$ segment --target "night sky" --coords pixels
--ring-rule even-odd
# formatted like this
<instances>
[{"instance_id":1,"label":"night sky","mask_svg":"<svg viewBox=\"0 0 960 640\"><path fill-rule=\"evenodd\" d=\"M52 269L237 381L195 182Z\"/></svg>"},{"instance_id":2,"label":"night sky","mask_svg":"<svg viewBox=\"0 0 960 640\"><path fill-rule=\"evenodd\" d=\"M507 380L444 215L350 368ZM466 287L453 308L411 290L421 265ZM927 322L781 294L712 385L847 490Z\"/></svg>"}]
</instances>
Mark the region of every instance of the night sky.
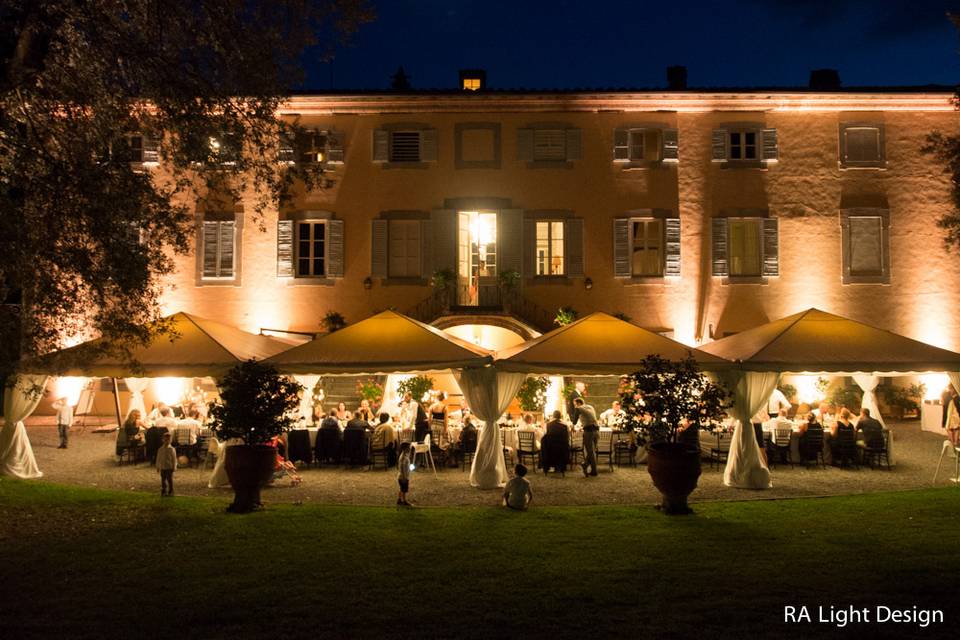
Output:
<instances>
[{"instance_id":1,"label":"night sky","mask_svg":"<svg viewBox=\"0 0 960 640\"><path fill-rule=\"evenodd\" d=\"M332 65L310 60L305 89L386 89L397 66L403 64L414 88L455 88L458 68L486 68L489 88L663 87L667 65L687 65L690 87L806 86L812 68L838 68L844 87L937 84L955 85L960 79L959 33L944 15L951 7L960 14L960 0L730 0L713 2L593 0L373 0L378 16L374 23L364 25L349 45L338 49Z\"/></svg>"}]
</instances>

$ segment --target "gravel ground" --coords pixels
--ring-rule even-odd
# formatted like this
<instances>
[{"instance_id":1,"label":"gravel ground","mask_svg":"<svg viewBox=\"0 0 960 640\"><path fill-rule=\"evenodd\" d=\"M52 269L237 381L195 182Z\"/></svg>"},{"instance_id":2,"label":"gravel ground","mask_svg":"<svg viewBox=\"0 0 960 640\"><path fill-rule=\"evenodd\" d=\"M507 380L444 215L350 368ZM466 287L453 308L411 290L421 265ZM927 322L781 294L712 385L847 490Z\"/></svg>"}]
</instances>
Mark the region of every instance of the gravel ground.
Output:
<instances>
[{"instance_id":1,"label":"gravel ground","mask_svg":"<svg viewBox=\"0 0 960 640\"><path fill-rule=\"evenodd\" d=\"M918 421L894 423L896 464L892 471L864 468L858 470L777 466L773 471L773 489L764 492L723 487L721 470L711 470L705 462L698 489L691 495L691 502L725 500L788 498L916 489L930 486L943 438L920 430ZM113 454L115 434L73 430L68 450L57 449L56 427L45 416L28 421L28 434L45 481L129 491L159 492L159 475L146 464L118 466ZM263 501L351 505L392 505L396 497L395 471L310 467L302 469L303 483L300 487L277 486L264 489ZM636 468L620 467L612 472L601 465L600 477L586 479L579 473L568 472L564 478L552 473L548 478L540 474L529 474L537 505L655 504L659 499L643 464ZM435 479L431 473L418 472L412 477L410 499L422 506L496 505L499 491L479 491L468 484L469 473L454 469L442 469ZM178 495L191 495L231 497L230 489L208 489L209 467L202 475L196 467L177 470L174 483ZM949 469L941 470L937 485L950 485L951 459Z\"/></svg>"}]
</instances>

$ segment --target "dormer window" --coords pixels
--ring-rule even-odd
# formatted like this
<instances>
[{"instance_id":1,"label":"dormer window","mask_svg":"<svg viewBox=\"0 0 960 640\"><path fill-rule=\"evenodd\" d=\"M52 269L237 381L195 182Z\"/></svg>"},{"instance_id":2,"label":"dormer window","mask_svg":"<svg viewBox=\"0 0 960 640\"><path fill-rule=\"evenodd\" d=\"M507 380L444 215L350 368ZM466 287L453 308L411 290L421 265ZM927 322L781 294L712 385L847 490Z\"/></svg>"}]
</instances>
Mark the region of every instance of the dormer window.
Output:
<instances>
[{"instance_id":1,"label":"dormer window","mask_svg":"<svg viewBox=\"0 0 960 640\"><path fill-rule=\"evenodd\" d=\"M463 91L478 91L486 88L486 74L484 70L474 69L460 70L460 86Z\"/></svg>"}]
</instances>

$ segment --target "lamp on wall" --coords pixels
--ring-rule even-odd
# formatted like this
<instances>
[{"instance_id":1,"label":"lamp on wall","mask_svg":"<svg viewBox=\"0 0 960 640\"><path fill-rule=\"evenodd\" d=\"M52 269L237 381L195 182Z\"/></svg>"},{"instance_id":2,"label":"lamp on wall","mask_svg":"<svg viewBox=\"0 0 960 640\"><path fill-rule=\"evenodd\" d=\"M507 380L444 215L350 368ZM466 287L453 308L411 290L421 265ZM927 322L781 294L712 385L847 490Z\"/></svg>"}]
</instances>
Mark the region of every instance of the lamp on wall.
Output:
<instances>
[{"instance_id":1,"label":"lamp on wall","mask_svg":"<svg viewBox=\"0 0 960 640\"><path fill-rule=\"evenodd\" d=\"M371 278L370 277L366 277L363 281L363 285L364 289L368 290L372 289L372 287L373 283Z\"/></svg>"},{"instance_id":2,"label":"lamp on wall","mask_svg":"<svg viewBox=\"0 0 960 640\"><path fill-rule=\"evenodd\" d=\"M584 286L586 290L591 290L593 286L593 283L591 278L587 277L584 281Z\"/></svg>"}]
</instances>

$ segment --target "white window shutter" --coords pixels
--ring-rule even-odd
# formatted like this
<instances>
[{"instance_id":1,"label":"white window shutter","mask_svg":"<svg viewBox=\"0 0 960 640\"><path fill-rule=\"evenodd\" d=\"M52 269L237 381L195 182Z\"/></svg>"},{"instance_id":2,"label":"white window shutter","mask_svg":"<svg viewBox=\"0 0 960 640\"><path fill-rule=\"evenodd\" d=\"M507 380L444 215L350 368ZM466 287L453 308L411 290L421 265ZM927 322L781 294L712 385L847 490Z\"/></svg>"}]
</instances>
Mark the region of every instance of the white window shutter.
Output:
<instances>
[{"instance_id":1,"label":"white window shutter","mask_svg":"<svg viewBox=\"0 0 960 640\"><path fill-rule=\"evenodd\" d=\"M762 220L762 248L763 254L762 271L762 275L766 277L779 276L779 220L776 218L766 218Z\"/></svg>"},{"instance_id":2,"label":"white window shutter","mask_svg":"<svg viewBox=\"0 0 960 640\"><path fill-rule=\"evenodd\" d=\"M218 276L218 252L219 230L219 223L214 221L204 221L202 224L202 276L206 278L214 278Z\"/></svg>"},{"instance_id":3,"label":"white window shutter","mask_svg":"<svg viewBox=\"0 0 960 640\"><path fill-rule=\"evenodd\" d=\"M517 130L517 159L520 161L525 161L529 162L533 161L534 155L534 129L522 128Z\"/></svg>"},{"instance_id":4,"label":"white window shutter","mask_svg":"<svg viewBox=\"0 0 960 640\"><path fill-rule=\"evenodd\" d=\"M777 129L762 129L762 159L769 162L774 162L778 160L778 146Z\"/></svg>"},{"instance_id":5,"label":"white window shutter","mask_svg":"<svg viewBox=\"0 0 960 640\"><path fill-rule=\"evenodd\" d=\"M423 162L435 162L438 158L438 150L437 129L423 129L420 134L420 160Z\"/></svg>"},{"instance_id":6,"label":"white window shutter","mask_svg":"<svg viewBox=\"0 0 960 640\"><path fill-rule=\"evenodd\" d=\"M665 256L664 275L667 277L680 277L681 273L681 223L680 218L667 218L664 220L665 234Z\"/></svg>"},{"instance_id":7,"label":"white window shutter","mask_svg":"<svg viewBox=\"0 0 960 640\"><path fill-rule=\"evenodd\" d=\"M233 277L235 270L234 258L235 252L235 223L225 221L219 223L219 260L218 277Z\"/></svg>"},{"instance_id":8,"label":"white window shutter","mask_svg":"<svg viewBox=\"0 0 960 640\"><path fill-rule=\"evenodd\" d=\"M535 220L523 220L523 276L530 278L536 276L536 224Z\"/></svg>"},{"instance_id":9,"label":"white window shutter","mask_svg":"<svg viewBox=\"0 0 960 640\"><path fill-rule=\"evenodd\" d=\"M711 257L712 265L712 276L725 276L729 275L728 256L728 222L726 218L713 218L712 223L712 253Z\"/></svg>"},{"instance_id":10,"label":"white window shutter","mask_svg":"<svg viewBox=\"0 0 960 640\"><path fill-rule=\"evenodd\" d=\"M614 235L613 239L614 249L614 277L619 278L630 278L632 273L631 262L630 220L626 218L619 218L614 220Z\"/></svg>"},{"instance_id":11,"label":"white window shutter","mask_svg":"<svg viewBox=\"0 0 960 640\"><path fill-rule=\"evenodd\" d=\"M614 130L613 160L616 162L625 162L629 161L629 131L626 129L619 128Z\"/></svg>"},{"instance_id":12,"label":"white window shutter","mask_svg":"<svg viewBox=\"0 0 960 640\"><path fill-rule=\"evenodd\" d=\"M566 139L566 160L580 160L582 155L581 146L581 130L576 128L565 129Z\"/></svg>"},{"instance_id":13,"label":"white window shutter","mask_svg":"<svg viewBox=\"0 0 960 640\"><path fill-rule=\"evenodd\" d=\"M342 164L345 158L344 143L344 136L343 132L335 131L330 131L327 136L327 162L330 164Z\"/></svg>"},{"instance_id":14,"label":"white window shutter","mask_svg":"<svg viewBox=\"0 0 960 640\"><path fill-rule=\"evenodd\" d=\"M662 144L661 157L664 162L678 162L679 158L678 147L678 129L668 128L662 130L661 138Z\"/></svg>"},{"instance_id":15,"label":"white window shutter","mask_svg":"<svg viewBox=\"0 0 960 640\"><path fill-rule=\"evenodd\" d=\"M154 137L146 134L141 135L142 141L142 162L147 163L158 163L160 159L159 155L159 143Z\"/></svg>"},{"instance_id":16,"label":"white window shutter","mask_svg":"<svg viewBox=\"0 0 960 640\"><path fill-rule=\"evenodd\" d=\"M325 222L326 230L326 276L332 278L342 278L344 274L344 220L331 219Z\"/></svg>"},{"instance_id":17,"label":"white window shutter","mask_svg":"<svg viewBox=\"0 0 960 640\"><path fill-rule=\"evenodd\" d=\"M389 158L389 144L390 140L388 131L381 129L377 129L373 131L373 162L387 162Z\"/></svg>"},{"instance_id":18,"label":"white window shutter","mask_svg":"<svg viewBox=\"0 0 960 640\"><path fill-rule=\"evenodd\" d=\"M378 219L371 222L371 276L378 278L387 278L388 250L388 221Z\"/></svg>"},{"instance_id":19,"label":"white window shutter","mask_svg":"<svg viewBox=\"0 0 960 640\"><path fill-rule=\"evenodd\" d=\"M712 133L712 140L711 144L712 148L712 162L725 162L727 159L727 151L726 146L728 133L726 129L715 129Z\"/></svg>"},{"instance_id":20,"label":"white window shutter","mask_svg":"<svg viewBox=\"0 0 960 640\"><path fill-rule=\"evenodd\" d=\"M294 222L291 220L279 220L277 224L277 276L286 278L294 276Z\"/></svg>"},{"instance_id":21,"label":"white window shutter","mask_svg":"<svg viewBox=\"0 0 960 640\"><path fill-rule=\"evenodd\" d=\"M583 242L583 218L571 218L564 220L564 255L565 267L564 272L569 277L583 277L585 272Z\"/></svg>"}]
</instances>

